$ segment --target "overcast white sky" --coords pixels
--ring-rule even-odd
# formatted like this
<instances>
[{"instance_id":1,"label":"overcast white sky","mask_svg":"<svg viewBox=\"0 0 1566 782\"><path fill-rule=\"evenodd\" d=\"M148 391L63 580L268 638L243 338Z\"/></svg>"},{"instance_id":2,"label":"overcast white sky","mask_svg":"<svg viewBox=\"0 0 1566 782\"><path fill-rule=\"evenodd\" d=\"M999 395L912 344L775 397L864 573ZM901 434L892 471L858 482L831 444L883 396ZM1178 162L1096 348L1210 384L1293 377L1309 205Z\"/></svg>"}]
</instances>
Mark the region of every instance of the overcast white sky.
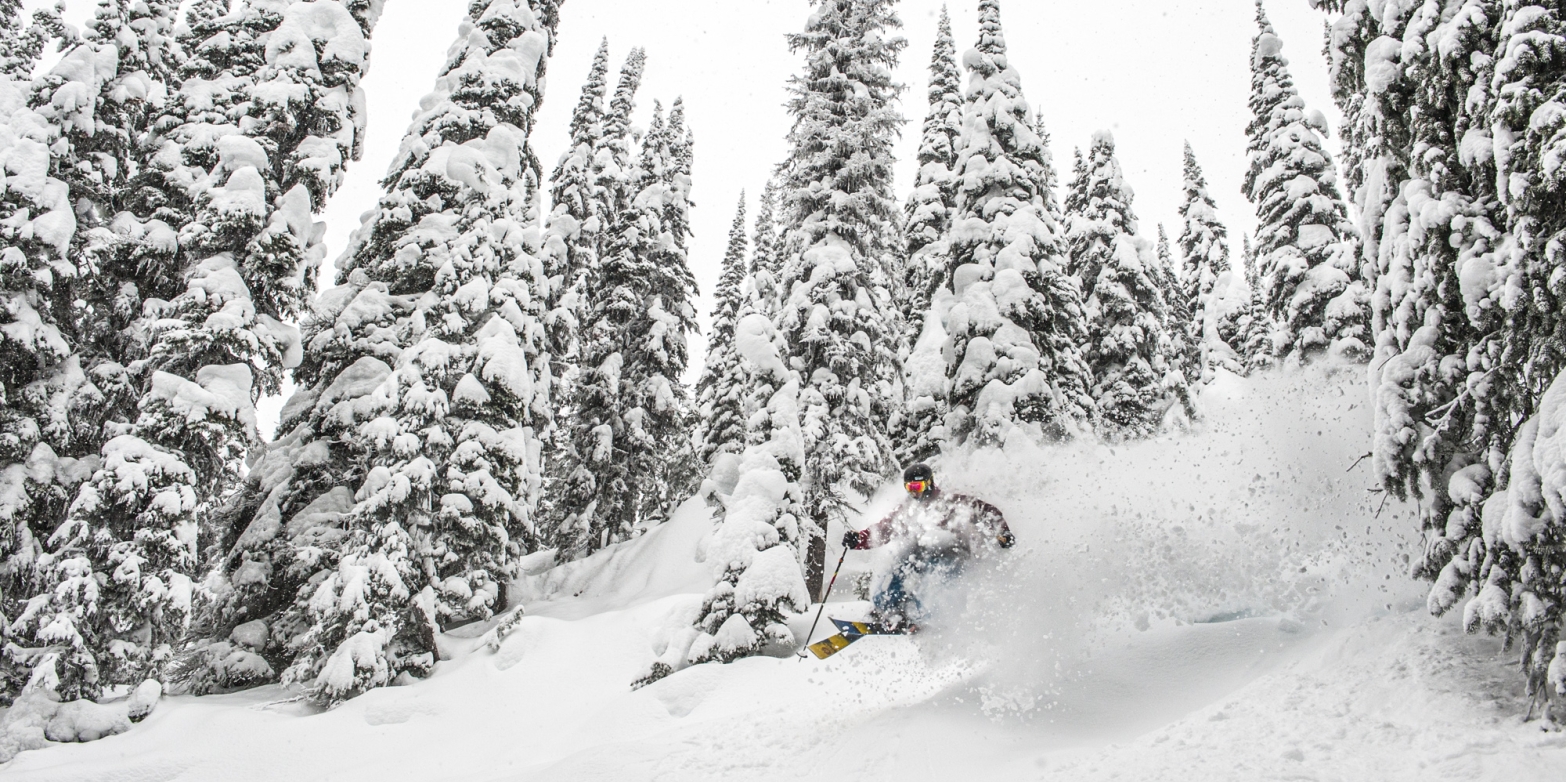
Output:
<instances>
[{"instance_id":1,"label":"overcast white sky","mask_svg":"<svg viewBox=\"0 0 1566 782\"><path fill-rule=\"evenodd\" d=\"M1143 229L1150 237L1161 220L1177 236L1183 141L1190 140L1207 175L1221 214L1235 238L1255 223L1241 192L1254 8L1251 0L1003 0L1002 15L1009 50L1031 104L1042 109L1053 136L1057 166L1068 175L1072 148L1086 145L1094 129L1112 129ZM600 39L607 36L616 68L630 46L645 46L649 60L637 110L643 123L655 97L667 104L682 94L696 138L694 231L691 264L705 296L716 282L728 228L740 189L754 199L784 152L786 81L799 67L783 36L801 28L810 10L809 0L566 0L545 98L533 140L548 173L566 143L568 119ZM369 97L370 127L364 159L355 164L324 216L329 225L326 285L335 279L331 267L362 212L375 205L379 184L420 97L430 89L468 0L389 0L373 41L372 67L364 83ZM903 0L899 8L908 45L900 68L906 129L899 148L898 189L900 199L911 181L920 123L925 113L926 76L941 0ZM1295 79L1309 107L1321 109L1336 129L1338 114L1330 99L1322 50L1324 17L1302 0L1267 0L1267 11L1282 37ZM959 54L976 40L976 0L949 0ZM68 0L71 17L90 14L90 0ZM704 353L698 337L692 357ZM706 322L706 298L698 305Z\"/></svg>"}]
</instances>

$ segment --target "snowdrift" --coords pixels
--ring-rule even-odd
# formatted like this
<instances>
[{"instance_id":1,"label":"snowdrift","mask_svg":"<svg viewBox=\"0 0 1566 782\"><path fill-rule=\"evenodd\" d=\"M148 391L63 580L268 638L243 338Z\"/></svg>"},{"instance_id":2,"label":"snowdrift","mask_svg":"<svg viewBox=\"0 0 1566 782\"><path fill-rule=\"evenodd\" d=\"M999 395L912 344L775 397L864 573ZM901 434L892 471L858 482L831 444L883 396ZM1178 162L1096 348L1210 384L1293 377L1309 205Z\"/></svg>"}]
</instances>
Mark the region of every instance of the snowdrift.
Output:
<instances>
[{"instance_id":1,"label":"snowdrift","mask_svg":"<svg viewBox=\"0 0 1566 782\"><path fill-rule=\"evenodd\" d=\"M224 696L170 698L129 733L87 744L62 744L23 754L3 768L7 780L655 780L794 780L827 768L845 779L896 779L1546 779L1566 764L1566 737L1521 721L1527 705L1510 662L1493 639L1462 635L1457 623L1425 614L1422 588L1404 575L1414 527L1407 509L1369 490L1369 412L1359 368L1319 368L1248 380L1225 376L1203 389L1204 417L1193 432L1115 448L1098 444L974 454L936 464L948 489L978 494L1004 510L1021 543L979 564L937 602L937 619L917 638L869 638L827 661L763 658L689 668L639 691L628 688L696 610L713 574L700 557L711 514L697 500L663 528L583 562L552 568L543 556L511 588L529 607L514 632L492 648L479 624L441 638L447 659L427 681L372 692L319 714L275 686ZM845 593L827 612L852 617L866 607ZM891 488L867 504L866 517L876 517L896 500ZM851 552L854 570L875 569L875 552Z\"/></svg>"}]
</instances>

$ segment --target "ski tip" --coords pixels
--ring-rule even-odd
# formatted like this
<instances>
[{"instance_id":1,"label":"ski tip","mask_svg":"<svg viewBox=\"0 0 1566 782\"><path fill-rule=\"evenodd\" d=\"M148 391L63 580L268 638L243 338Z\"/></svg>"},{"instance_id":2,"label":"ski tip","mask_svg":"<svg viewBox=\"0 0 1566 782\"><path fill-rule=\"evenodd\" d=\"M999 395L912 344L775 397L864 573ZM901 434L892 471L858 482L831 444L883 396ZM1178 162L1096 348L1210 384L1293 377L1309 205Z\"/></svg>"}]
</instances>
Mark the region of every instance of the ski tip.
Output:
<instances>
[{"instance_id":1,"label":"ski tip","mask_svg":"<svg viewBox=\"0 0 1566 782\"><path fill-rule=\"evenodd\" d=\"M825 659L846 647L854 640L841 634L837 634L821 641L807 646L808 650L819 659Z\"/></svg>"}]
</instances>

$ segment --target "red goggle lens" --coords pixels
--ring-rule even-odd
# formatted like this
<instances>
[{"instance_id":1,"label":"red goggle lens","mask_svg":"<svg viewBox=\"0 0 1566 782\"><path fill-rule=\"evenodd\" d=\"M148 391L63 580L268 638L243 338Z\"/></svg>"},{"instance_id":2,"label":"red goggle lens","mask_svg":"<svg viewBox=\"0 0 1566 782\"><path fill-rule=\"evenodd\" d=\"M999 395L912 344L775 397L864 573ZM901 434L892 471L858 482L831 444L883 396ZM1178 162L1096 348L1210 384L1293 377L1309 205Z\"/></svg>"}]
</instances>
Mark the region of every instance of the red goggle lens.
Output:
<instances>
[{"instance_id":1,"label":"red goggle lens","mask_svg":"<svg viewBox=\"0 0 1566 782\"><path fill-rule=\"evenodd\" d=\"M928 483L924 481L910 481L905 484L906 490L911 493L923 493L928 487Z\"/></svg>"}]
</instances>

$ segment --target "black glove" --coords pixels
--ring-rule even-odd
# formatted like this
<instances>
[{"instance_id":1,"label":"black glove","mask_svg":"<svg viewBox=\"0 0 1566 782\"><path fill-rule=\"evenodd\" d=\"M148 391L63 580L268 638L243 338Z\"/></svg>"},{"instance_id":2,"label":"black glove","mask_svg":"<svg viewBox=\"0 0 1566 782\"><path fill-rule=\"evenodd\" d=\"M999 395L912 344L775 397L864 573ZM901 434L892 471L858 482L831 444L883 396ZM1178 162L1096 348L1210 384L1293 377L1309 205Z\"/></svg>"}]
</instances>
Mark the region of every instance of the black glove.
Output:
<instances>
[{"instance_id":1,"label":"black glove","mask_svg":"<svg viewBox=\"0 0 1566 782\"><path fill-rule=\"evenodd\" d=\"M857 549L860 541L860 532L853 530L849 530L844 533L842 541L845 548L852 549Z\"/></svg>"},{"instance_id":2,"label":"black glove","mask_svg":"<svg viewBox=\"0 0 1566 782\"><path fill-rule=\"evenodd\" d=\"M999 546L1004 549L1009 549L1015 545L1016 539L1014 535L1008 530L1000 533L997 539Z\"/></svg>"}]
</instances>

